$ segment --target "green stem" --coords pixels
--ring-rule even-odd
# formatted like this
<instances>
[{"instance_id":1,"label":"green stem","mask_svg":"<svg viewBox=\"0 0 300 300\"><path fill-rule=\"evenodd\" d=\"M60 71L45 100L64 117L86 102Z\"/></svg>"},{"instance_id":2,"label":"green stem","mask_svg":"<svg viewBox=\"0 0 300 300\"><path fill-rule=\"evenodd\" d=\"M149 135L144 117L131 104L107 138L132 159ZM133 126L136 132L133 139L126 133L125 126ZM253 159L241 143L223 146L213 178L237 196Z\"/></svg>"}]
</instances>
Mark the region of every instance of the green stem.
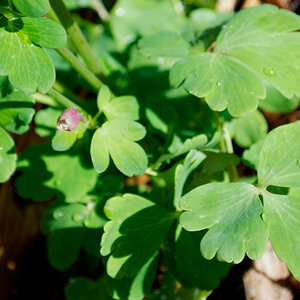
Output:
<instances>
[{"instance_id":1,"label":"green stem","mask_svg":"<svg viewBox=\"0 0 300 300\"><path fill-rule=\"evenodd\" d=\"M62 106L67 108L71 107L77 109L77 110L82 112L86 115L88 115L88 113L81 107L75 103L71 100L67 98L63 95L59 93L59 92L52 88L47 94L54 100L58 103L62 105Z\"/></svg>"},{"instance_id":2,"label":"green stem","mask_svg":"<svg viewBox=\"0 0 300 300\"><path fill-rule=\"evenodd\" d=\"M50 0L51 5L57 17L60 21L63 26L66 30L77 51L83 59L89 69L95 74L101 74L101 69L100 65L98 61L94 55L88 43L78 25L73 19L70 13L64 4L63 0ZM50 16L52 19L52 14Z\"/></svg>"},{"instance_id":3,"label":"green stem","mask_svg":"<svg viewBox=\"0 0 300 300\"><path fill-rule=\"evenodd\" d=\"M33 95L32 96L36 102L47 105L53 107L57 108L61 108L63 106L56 101L52 98L46 95L40 94L41 93L37 93Z\"/></svg>"},{"instance_id":4,"label":"green stem","mask_svg":"<svg viewBox=\"0 0 300 300\"><path fill-rule=\"evenodd\" d=\"M99 89L103 84L101 80L99 79L82 63L81 62L69 49L65 47L61 47L61 48L56 49L57 53L65 60L83 77L95 90L99 90Z\"/></svg>"},{"instance_id":5,"label":"green stem","mask_svg":"<svg viewBox=\"0 0 300 300\"><path fill-rule=\"evenodd\" d=\"M221 136L220 145L221 152L234 153L233 148L232 141L228 130L226 126L223 121L220 120L218 112L214 112L217 123L217 127L219 132ZM239 178L236 166L232 165L227 167L227 171L229 175L231 183L232 182L240 181L239 180Z\"/></svg>"}]
</instances>

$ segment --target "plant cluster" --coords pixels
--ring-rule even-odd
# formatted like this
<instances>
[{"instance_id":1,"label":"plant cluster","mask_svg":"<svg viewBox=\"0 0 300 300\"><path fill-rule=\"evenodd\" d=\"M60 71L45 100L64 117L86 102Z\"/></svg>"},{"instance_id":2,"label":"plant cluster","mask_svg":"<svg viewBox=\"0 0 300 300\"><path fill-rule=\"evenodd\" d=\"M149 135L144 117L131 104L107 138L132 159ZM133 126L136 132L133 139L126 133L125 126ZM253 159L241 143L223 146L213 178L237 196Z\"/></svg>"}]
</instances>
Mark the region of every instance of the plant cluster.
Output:
<instances>
[{"instance_id":1,"label":"plant cluster","mask_svg":"<svg viewBox=\"0 0 300 300\"><path fill-rule=\"evenodd\" d=\"M51 265L62 271L69 270L83 252L92 271L103 264L103 270L97 281L87 277L76 278L67 285L65 291L68 300L87 299L166 299L200 299L216 288L234 263L240 263L245 256L255 260L263 255L269 239L277 255L288 267L295 277L300 281L300 149L299 145L300 121L278 127L268 133L268 124L261 111L288 113L298 108L300 93L300 16L268 4L246 9L235 14L218 12L210 8L196 8L169 0L118 0L109 14L100 0L0 0L0 182L5 182L18 170L14 183L20 197L38 202L56 198L44 215L42 230L47 236L48 257ZM29 146L17 157L13 135L25 134L33 122L36 134L45 139L41 143ZM91 8L100 15L92 23L78 14L80 8ZM241 162L251 170L251 176L238 176L237 167ZM157 282L157 269L164 274L162 282Z\"/></svg>"}]
</instances>

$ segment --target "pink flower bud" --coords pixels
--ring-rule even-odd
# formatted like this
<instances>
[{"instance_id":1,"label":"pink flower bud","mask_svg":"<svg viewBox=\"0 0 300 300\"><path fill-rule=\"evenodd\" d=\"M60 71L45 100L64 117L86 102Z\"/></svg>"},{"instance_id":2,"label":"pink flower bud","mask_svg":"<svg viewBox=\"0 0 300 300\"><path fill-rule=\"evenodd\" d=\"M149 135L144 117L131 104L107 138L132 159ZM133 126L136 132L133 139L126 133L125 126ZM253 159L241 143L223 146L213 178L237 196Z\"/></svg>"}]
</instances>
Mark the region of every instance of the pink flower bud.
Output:
<instances>
[{"instance_id":1,"label":"pink flower bud","mask_svg":"<svg viewBox=\"0 0 300 300\"><path fill-rule=\"evenodd\" d=\"M63 131L74 131L79 124L81 120L81 116L77 110L73 108L69 108L63 111L58 119L57 124L57 129Z\"/></svg>"}]
</instances>

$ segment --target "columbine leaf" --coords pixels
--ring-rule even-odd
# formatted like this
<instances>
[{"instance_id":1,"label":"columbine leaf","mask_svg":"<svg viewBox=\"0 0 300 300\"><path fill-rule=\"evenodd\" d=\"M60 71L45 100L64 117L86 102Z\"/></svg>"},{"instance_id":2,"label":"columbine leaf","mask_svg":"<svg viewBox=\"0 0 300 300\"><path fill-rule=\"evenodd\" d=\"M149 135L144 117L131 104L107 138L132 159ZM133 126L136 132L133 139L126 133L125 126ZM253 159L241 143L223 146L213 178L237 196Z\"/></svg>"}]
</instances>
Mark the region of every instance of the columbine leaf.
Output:
<instances>
[{"instance_id":1,"label":"columbine leaf","mask_svg":"<svg viewBox=\"0 0 300 300\"><path fill-rule=\"evenodd\" d=\"M294 94L300 96L299 76L300 62L300 54L297 50L300 46L300 33L295 31L300 30L300 17L289 10L279 9L275 6L269 5L263 5L243 10L234 17L221 32L217 40L215 48L215 52L220 53L234 57L247 64L258 74L262 76L279 90L282 94L288 98L292 98ZM284 55L285 59L281 59Z\"/></svg>"},{"instance_id":2,"label":"columbine leaf","mask_svg":"<svg viewBox=\"0 0 300 300\"><path fill-rule=\"evenodd\" d=\"M264 219L269 225L269 235L274 251L281 261L286 262L289 269L298 280L300 279L300 266L298 257L300 241L299 239L300 229L300 222L299 218L300 210L300 188L292 188L288 195L280 195L272 194L267 192L263 193L264 201Z\"/></svg>"},{"instance_id":3,"label":"columbine leaf","mask_svg":"<svg viewBox=\"0 0 300 300\"><path fill-rule=\"evenodd\" d=\"M57 203L49 207L45 214L43 218L43 232L47 234L53 231L65 229L76 228L99 228L103 227L106 222L107 221L102 212L102 207L97 204L101 203L91 202L86 203L88 204L70 203L72 204L62 203Z\"/></svg>"},{"instance_id":4,"label":"columbine leaf","mask_svg":"<svg viewBox=\"0 0 300 300\"><path fill-rule=\"evenodd\" d=\"M25 133L29 128L29 124L30 124L35 111L34 108L34 101L31 96L25 95L21 93L17 92L13 92L13 93L9 95L5 98L0 99L0 124L6 129L14 133L21 134Z\"/></svg>"},{"instance_id":5,"label":"columbine leaf","mask_svg":"<svg viewBox=\"0 0 300 300\"><path fill-rule=\"evenodd\" d=\"M138 44L139 51L143 54L149 56L156 56L161 57L165 56L170 57L180 57L188 55L190 45L181 35L174 32L167 31L163 31L153 36L148 36L141 39Z\"/></svg>"},{"instance_id":6,"label":"columbine leaf","mask_svg":"<svg viewBox=\"0 0 300 300\"><path fill-rule=\"evenodd\" d=\"M6 182L14 172L16 167L16 163L17 155L15 154L14 143L13 139L11 137L4 129L0 127L0 182Z\"/></svg>"},{"instance_id":7,"label":"columbine leaf","mask_svg":"<svg viewBox=\"0 0 300 300\"><path fill-rule=\"evenodd\" d=\"M199 244L204 235L204 232L186 232L179 224L176 233L175 256L177 276L186 288L193 288L197 287L203 290L211 290L217 287L220 283L220 279L226 276L230 268L230 265L222 262L218 262L216 259L208 261L199 252Z\"/></svg>"},{"instance_id":8,"label":"columbine leaf","mask_svg":"<svg viewBox=\"0 0 300 300\"><path fill-rule=\"evenodd\" d=\"M264 252L267 246L268 230L261 217L263 210L261 202L258 196L259 192L252 185L245 183L211 183L199 187L186 194L180 201L181 208L187 211L182 214L180 218L181 225L188 231L197 231L205 229L209 229L205 235L201 242L201 252L205 258L210 259L216 255L219 260L238 263L244 258L245 252L251 259L255 259L261 256Z\"/></svg>"},{"instance_id":9,"label":"columbine leaf","mask_svg":"<svg viewBox=\"0 0 300 300\"><path fill-rule=\"evenodd\" d=\"M136 300L143 299L146 295L151 289L154 279L155 279L157 263L158 259L157 255L153 256L141 269L134 277L130 278L114 279L107 277L107 283L110 291L114 299L121 299Z\"/></svg>"},{"instance_id":10,"label":"columbine leaf","mask_svg":"<svg viewBox=\"0 0 300 300\"><path fill-rule=\"evenodd\" d=\"M176 207L182 194L184 185L187 179L191 172L197 168L203 161L206 157L206 155L199 151L193 150L191 150L184 160L183 164L181 164L176 167L175 174L175 186L174 201L176 205Z\"/></svg>"},{"instance_id":11,"label":"columbine leaf","mask_svg":"<svg viewBox=\"0 0 300 300\"><path fill-rule=\"evenodd\" d=\"M300 149L299 145L300 127L300 121L294 123L278 127L269 133L264 141L259 157L258 174L259 184L266 187L269 185L273 185L285 187L300 187Z\"/></svg>"},{"instance_id":12,"label":"columbine leaf","mask_svg":"<svg viewBox=\"0 0 300 300\"><path fill-rule=\"evenodd\" d=\"M42 93L46 93L52 86L55 80L55 70L52 62L48 54L42 47L56 48L65 44L66 40L66 34L63 28L58 24L51 20L44 18L16 17L12 18L6 11L1 11L0 16L0 41L3 46L0 49L0 75L8 75L10 82L18 89L26 94L34 94L38 88Z\"/></svg>"},{"instance_id":13,"label":"columbine leaf","mask_svg":"<svg viewBox=\"0 0 300 300\"><path fill-rule=\"evenodd\" d=\"M240 146L244 148L250 147L253 144L264 138L267 134L268 129L268 125L266 120L263 115L257 110L248 114L244 117L237 119L235 119L229 124L230 126L231 137L234 138L235 142Z\"/></svg>"},{"instance_id":14,"label":"columbine leaf","mask_svg":"<svg viewBox=\"0 0 300 300\"><path fill-rule=\"evenodd\" d=\"M18 10L25 15L32 17L40 17L46 15L50 8L49 0L25 0L27 1L21 0L13 0L13 3Z\"/></svg>"},{"instance_id":15,"label":"columbine leaf","mask_svg":"<svg viewBox=\"0 0 300 300\"><path fill-rule=\"evenodd\" d=\"M109 87L105 85L103 85L100 89L98 93L97 100L97 105L99 109L99 110L103 110L103 107L108 104L111 98L111 93Z\"/></svg>"},{"instance_id":16,"label":"columbine leaf","mask_svg":"<svg viewBox=\"0 0 300 300\"><path fill-rule=\"evenodd\" d=\"M172 86L176 88L184 82L185 89L190 93L200 98L204 97L211 109L221 111L227 108L231 115L236 117L240 117L251 111L255 110L258 105L258 99L265 99L265 88L259 75L255 73L252 69L242 62L230 56L224 56L213 53L202 53L204 54L193 55L182 59L173 66L170 73L170 81Z\"/></svg>"},{"instance_id":17,"label":"columbine leaf","mask_svg":"<svg viewBox=\"0 0 300 300\"><path fill-rule=\"evenodd\" d=\"M92 139L91 148L91 154L93 163L96 170L100 173L105 171L109 164L109 155L112 159L117 168L124 174L128 176L139 175L143 174L147 167L148 161L147 156L143 149L135 141L141 140L145 136L146 132L143 126L133 121L121 119L119 120L112 120L103 124L103 126L96 131Z\"/></svg>"},{"instance_id":18,"label":"columbine leaf","mask_svg":"<svg viewBox=\"0 0 300 300\"><path fill-rule=\"evenodd\" d=\"M103 93L107 92L99 90L98 99L98 106L104 113L108 120L119 119L125 119L134 121L139 119L139 104L134 96L123 96L111 99Z\"/></svg>"},{"instance_id":19,"label":"columbine leaf","mask_svg":"<svg viewBox=\"0 0 300 300\"><path fill-rule=\"evenodd\" d=\"M109 199L105 207L105 212L107 216L111 221L106 224L104 228L104 233L101 244L101 254L105 256L110 255L107 262L107 273L112 277L132 277L139 272L140 269L158 252L159 248L165 237L174 219L174 216L148 200L138 196L130 194L127 194L122 197L116 197Z\"/></svg>"},{"instance_id":20,"label":"columbine leaf","mask_svg":"<svg viewBox=\"0 0 300 300\"><path fill-rule=\"evenodd\" d=\"M31 199L35 201L42 201L47 200L56 195L58 198L67 202L76 202L82 200L82 197L94 188L98 175L93 168L89 166L90 162L83 162L81 155L77 155L69 153L59 154L51 149L50 145L45 144L38 145L26 148L21 158L19 169L23 174L17 178L16 183L18 192L24 199Z\"/></svg>"},{"instance_id":21,"label":"columbine leaf","mask_svg":"<svg viewBox=\"0 0 300 300\"><path fill-rule=\"evenodd\" d=\"M277 88L285 97L292 98L294 94L300 95L299 77L300 61L300 54L297 50L300 46L300 33L295 31L300 28L300 17L286 10L280 10L274 6L265 5L243 10L235 15L229 23L222 30L216 41L214 52L190 56L177 62L171 70L170 81L173 86L177 87L184 82L185 89L198 97L205 97L208 104L213 110L221 111L227 108L232 115L238 117L255 110L258 105L258 100L265 98L266 92L263 83L263 77ZM284 54L286 60L281 59Z\"/></svg>"}]
</instances>

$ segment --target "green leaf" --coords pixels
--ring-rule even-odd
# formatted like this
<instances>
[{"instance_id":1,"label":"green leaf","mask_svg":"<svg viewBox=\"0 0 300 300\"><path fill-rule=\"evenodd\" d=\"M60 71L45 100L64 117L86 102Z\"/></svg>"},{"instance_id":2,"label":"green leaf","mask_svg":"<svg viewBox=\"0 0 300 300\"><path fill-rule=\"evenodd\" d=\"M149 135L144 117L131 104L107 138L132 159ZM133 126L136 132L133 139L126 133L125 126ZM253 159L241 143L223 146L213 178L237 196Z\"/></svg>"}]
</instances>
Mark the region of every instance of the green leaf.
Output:
<instances>
[{"instance_id":1,"label":"green leaf","mask_svg":"<svg viewBox=\"0 0 300 300\"><path fill-rule=\"evenodd\" d=\"M251 8L245 9L238 13L227 25L221 32L218 37L214 51L220 53L234 57L250 66L256 73L267 80L283 94L286 98L292 98L294 94L300 96L299 76L300 62L300 54L297 50L300 46L300 33L296 31L300 29L300 17L289 10L279 9L275 6L269 5L262 5ZM285 57L284 61L281 57Z\"/></svg>"},{"instance_id":2,"label":"green leaf","mask_svg":"<svg viewBox=\"0 0 300 300\"><path fill-rule=\"evenodd\" d=\"M143 174L147 168L148 162L147 156L143 149L135 141L141 140L145 136L146 132L143 126L136 122L122 119L118 120L112 120L105 123L94 133L91 144L91 156L95 169L100 173L105 171L109 164L109 155L112 159L117 168L124 174L128 176L139 175Z\"/></svg>"},{"instance_id":3,"label":"green leaf","mask_svg":"<svg viewBox=\"0 0 300 300\"><path fill-rule=\"evenodd\" d=\"M156 255L174 219L174 215L169 213L162 208L142 197L130 194L126 194L122 197L116 197L109 199L105 206L105 213L111 221L106 224L104 228L104 234L101 243L101 254L105 256L110 255L107 262L107 271L108 275L115 278L127 277L130 278L137 274L144 265L148 263L150 259Z\"/></svg>"},{"instance_id":4,"label":"green leaf","mask_svg":"<svg viewBox=\"0 0 300 300\"><path fill-rule=\"evenodd\" d=\"M13 88L9 82L8 77L6 76L0 76L0 99L3 98L4 98L13 92Z\"/></svg>"},{"instance_id":5,"label":"green leaf","mask_svg":"<svg viewBox=\"0 0 300 300\"><path fill-rule=\"evenodd\" d=\"M86 203L88 204L71 203L73 204L61 203L56 203L48 208L43 218L43 232L47 234L51 232L63 229L78 228L102 228L107 221L102 212L102 206L98 207L100 203L90 202Z\"/></svg>"},{"instance_id":6,"label":"green leaf","mask_svg":"<svg viewBox=\"0 0 300 300\"><path fill-rule=\"evenodd\" d=\"M264 138L267 134L268 129L268 125L266 120L262 113L257 110L239 119L235 119L229 124L230 128L231 136L240 147L247 148L253 144Z\"/></svg>"},{"instance_id":7,"label":"green leaf","mask_svg":"<svg viewBox=\"0 0 300 300\"><path fill-rule=\"evenodd\" d=\"M88 278L77 278L70 280L70 281L65 288L65 295L67 300L88 300L86 299L93 300L109 300L112 298L108 295L107 288L103 279L101 279L96 282Z\"/></svg>"},{"instance_id":8,"label":"green leaf","mask_svg":"<svg viewBox=\"0 0 300 300\"><path fill-rule=\"evenodd\" d=\"M288 195L278 195L269 193L266 191L263 193L265 210L263 215L264 219L269 225L269 235L274 251L281 261L286 262L289 269L298 281L300 278L300 265L298 257L300 241L299 239L300 229L300 222L299 218L300 210L300 188L292 188Z\"/></svg>"},{"instance_id":9,"label":"green leaf","mask_svg":"<svg viewBox=\"0 0 300 300\"><path fill-rule=\"evenodd\" d=\"M180 199L182 195L184 185L187 179L191 172L193 172L203 161L206 157L207 156L203 153L195 150L191 150L184 160L183 164L181 164L176 167L175 174L175 188L174 199L175 207L179 208L178 207L178 204Z\"/></svg>"},{"instance_id":10,"label":"green leaf","mask_svg":"<svg viewBox=\"0 0 300 300\"><path fill-rule=\"evenodd\" d=\"M203 54L192 55L177 62L172 68L170 72L170 83L175 88L179 86L184 82L185 89L190 93L200 98L204 97L206 101L212 110L222 111L227 108L231 116L240 117L256 109L258 105L258 99L265 99L265 88L261 80L260 76L244 63L230 56L224 56L214 53L201 53Z\"/></svg>"},{"instance_id":11,"label":"green leaf","mask_svg":"<svg viewBox=\"0 0 300 300\"><path fill-rule=\"evenodd\" d=\"M235 15L232 19L221 31L217 39L213 53L208 53L192 55L177 62L171 70L170 81L172 86L177 87L183 83L186 90L190 93L200 98L205 97L208 104L213 110L221 111L227 108L230 114L236 117L240 117L256 109L258 105L258 100L266 97L266 92L263 82L263 78L267 80L287 98L292 98L294 94L300 96L299 76L300 62L300 54L297 50L300 46L300 33L295 31L300 28L300 17L286 10L280 10L274 6L268 5L261 5L251 8L245 9ZM285 59L281 60L284 55Z\"/></svg>"},{"instance_id":12,"label":"green leaf","mask_svg":"<svg viewBox=\"0 0 300 300\"><path fill-rule=\"evenodd\" d=\"M185 20L179 17L170 1L166 0L119 0L113 8L111 15L110 24L113 36L116 41L118 46L121 51L125 49L127 45L134 41L140 34L141 36L153 34L164 30L168 30L180 32L184 26Z\"/></svg>"},{"instance_id":13,"label":"green leaf","mask_svg":"<svg viewBox=\"0 0 300 300\"><path fill-rule=\"evenodd\" d=\"M192 23L194 28L197 32L202 32L205 30L216 27L220 26L231 18L233 14L232 12L220 12L212 9L206 8L199 8L201 9L196 9L191 12L190 17Z\"/></svg>"},{"instance_id":14,"label":"green leaf","mask_svg":"<svg viewBox=\"0 0 300 300\"><path fill-rule=\"evenodd\" d=\"M177 140L178 143L172 149L171 153L166 154L161 156L157 163L156 162L157 167L155 168L157 168L164 162L172 159L188 152L191 150L196 149L200 149L204 147L207 142L207 137L203 133L192 138L185 140L183 144L180 140Z\"/></svg>"},{"instance_id":15,"label":"green leaf","mask_svg":"<svg viewBox=\"0 0 300 300\"><path fill-rule=\"evenodd\" d=\"M2 128L0 126L0 182L2 183L7 181L14 172L16 168L16 164L17 156L15 153L14 145L15 146L14 142L10 135Z\"/></svg>"},{"instance_id":16,"label":"green leaf","mask_svg":"<svg viewBox=\"0 0 300 300\"><path fill-rule=\"evenodd\" d=\"M267 187L268 185L272 185L286 187L300 187L300 149L299 145L300 125L300 121L286 125L280 126L270 132L265 139L260 153L258 167L258 177L260 186Z\"/></svg>"},{"instance_id":17,"label":"green leaf","mask_svg":"<svg viewBox=\"0 0 300 300\"><path fill-rule=\"evenodd\" d=\"M110 291L114 299L119 299L138 300L143 299L146 295L151 289L154 280L156 275L156 270L158 258L156 254L155 256L150 259L141 269L134 277L130 278L114 279L107 277L107 283Z\"/></svg>"},{"instance_id":18,"label":"green leaf","mask_svg":"<svg viewBox=\"0 0 300 300\"><path fill-rule=\"evenodd\" d=\"M29 130L29 125L31 122L35 111L34 106L34 101L31 96L25 95L21 93L17 92L13 92L5 98L0 99L0 124L6 129L14 133L22 134Z\"/></svg>"},{"instance_id":19,"label":"green leaf","mask_svg":"<svg viewBox=\"0 0 300 300\"><path fill-rule=\"evenodd\" d=\"M81 246L83 242L84 238L85 231L81 229L70 229L66 230L61 230L53 232L48 236L47 241L47 248L48 258L51 265L55 268L61 271L64 271L70 268L73 263L75 263L78 257Z\"/></svg>"},{"instance_id":20,"label":"green leaf","mask_svg":"<svg viewBox=\"0 0 300 300\"><path fill-rule=\"evenodd\" d=\"M171 57L180 57L188 55L190 45L181 35L174 32L168 31L162 31L155 35L151 36L147 36L143 38L139 41L138 46L140 53L149 56L165 57L163 56Z\"/></svg>"},{"instance_id":21,"label":"green leaf","mask_svg":"<svg viewBox=\"0 0 300 300\"><path fill-rule=\"evenodd\" d=\"M219 262L215 259L208 261L199 252L199 245L204 235L203 231L199 232L186 232L179 224L176 233L175 256L177 276L182 284L187 288L192 288L197 287L203 290L211 290L216 288L220 283L220 279L226 276L231 266L230 264Z\"/></svg>"},{"instance_id":22,"label":"green leaf","mask_svg":"<svg viewBox=\"0 0 300 300\"><path fill-rule=\"evenodd\" d=\"M52 148L56 151L65 151L71 148L77 140L78 139L82 138L86 130L87 129L85 125L81 122L74 131L65 131L57 130L51 142Z\"/></svg>"},{"instance_id":23,"label":"green leaf","mask_svg":"<svg viewBox=\"0 0 300 300\"><path fill-rule=\"evenodd\" d=\"M57 48L63 46L66 41L66 34L63 28L58 24L51 20L45 18L15 17L13 18L9 16L9 12L1 10L0 17L0 42L4 46L0 48L0 75L8 75L10 81L12 85L21 91L26 94L34 94L38 88L42 93L46 93L52 86L55 80L55 70L52 62L48 54L42 47Z\"/></svg>"},{"instance_id":24,"label":"green leaf","mask_svg":"<svg viewBox=\"0 0 300 300\"><path fill-rule=\"evenodd\" d=\"M259 103L259 107L263 110L273 113L286 113L294 111L298 106L299 102L299 97L294 96L291 100L285 97L275 88L269 83L265 81L266 91L267 89L267 94L266 98Z\"/></svg>"},{"instance_id":25,"label":"green leaf","mask_svg":"<svg viewBox=\"0 0 300 300\"><path fill-rule=\"evenodd\" d=\"M134 121L139 119L139 104L134 96L121 96L116 98L110 99L108 95L104 95L105 92L100 90L98 97L98 105L99 109L103 111L105 115L108 120L119 119L133 120Z\"/></svg>"},{"instance_id":26,"label":"green leaf","mask_svg":"<svg viewBox=\"0 0 300 300\"><path fill-rule=\"evenodd\" d=\"M109 87L105 85L103 85L100 89L97 98L97 105L99 109L99 110L103 110L103 107L108 104L111 98L111 93Z\"/></svg>"},{"instance_id":27,"label":"green leaf","mask_svg":"<svg viewBox=\"0 0 300 300\"><path fill-rule=\"evenodd\" d=\"M201 186L193 190L184 196L180 201L181 208L186 211L180 216L180 223L187 231L197 231L205 229L209 229L205 235L201 242L201 252L206 259L210 259L217 255L217 259L229 262L240 263L244 257L245 253L252 259L256 259L262 255L266 249L268 236L268 229L261 217L263 210L262 204L258 196L259 192L256 188L249 184L240 182L242 183L212 183Z\"/></svg>"},{"instance_id":28,"label":"green leaf","mask_svg":"<svg viewBox=\"0 0 300 300\"><path fill-rule=\"evenodd\" d=\"M21 0L13 0L13 3L18 10L25 15L32 17L39 17L43 16L47 14L50 8L49 0L25 0L27 1Z\"/></svg>"},{"instance_id":29,"label":"green leaf","mask_svg":"<svg viewBox=\"0 0 300 300\"><path fill-rule=\"evenodd\" d=\"M68 131L63 131L57 130L54 137L53 138L51 144L52 144L52 148L56 151L65 151L72 147L72 145L76 142L77 138L77 134L75 131L71 131L67 132Z\"/></svg>"},{"instance_id":30,"label":"green leaf","mask_svg":"<svg viewBox=\"0 0 300 300\"><path fill-rule=\"evenodd\" d=\"M19 165L19 169L22 175L17 178L15 183L19 194L26 199L31 199L35 201L42 201L47 200L55 196L67 202L76 202L81 201L83 196L93 189L96 183L98 176L97 172L93 169L89 161L85 161L81 154L67 153L59 154L51 149L50 145L46 144L42 144L30 147L23 152Z\"/></svg>"},{"instance_id":31,"label":"green leaf","mask_svg":"<svg viewBox=\"0 0 300 300\"><path fill-rule=\"evenodd\" d=\"M263 140L261 140L256 143L251 145L251 147L243 152L242 159L244 163L253 168L256 170L257 170L259 161L259 155L263 144Z\"/></svg>"}]
</instances>

